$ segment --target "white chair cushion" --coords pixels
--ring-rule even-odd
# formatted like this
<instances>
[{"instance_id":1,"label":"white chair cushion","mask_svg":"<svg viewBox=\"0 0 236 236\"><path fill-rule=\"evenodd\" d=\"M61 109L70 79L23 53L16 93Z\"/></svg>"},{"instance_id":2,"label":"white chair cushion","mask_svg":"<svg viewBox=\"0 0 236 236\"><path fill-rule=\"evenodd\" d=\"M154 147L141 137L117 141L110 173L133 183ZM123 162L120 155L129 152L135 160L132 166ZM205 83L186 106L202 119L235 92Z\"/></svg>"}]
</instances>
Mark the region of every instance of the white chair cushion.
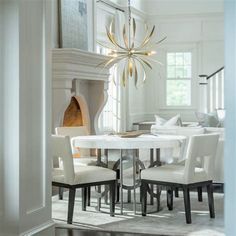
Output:
<instances>
[{"instance_id":1,"label":"white chair cushion","mask_svg":"<svg viewBox=\"0 0 236 236\"><path fill-rule=\"evenodd\" d=\"M96 166L97 162L97 157L93 157L89 156L91 157L85 157L73 158L74 165L83 166Z\"/></svg>"},{"instance_id":2,"label":"white chair cushion","mask_svg":"<svg viewBox=\"0 0 236 236\"><path fill-rule=\"evenodd\" d=\"M204 134L205 130L205 129L199 126L200 127L181 127L177 126L169 127L161 127L156 125L152 125L151 128L151 133L154 134L170 134L181 135L190 136L200 134Z\"/></svg>"},{"instance_id":3,"label":"white chair cushion","mask_svg":"<svg viewBox=\"0 0 236 236\"><path fill-rule=\"evenodd\" d=\"M80 184L92 183L105 181L114 180L116 179L116 172L112 170L109 169L96 166L75 166L75 178L73 184L73 185ZM68 184L64 182L64 174L63 169L58 168L54 168L53 171L52 181L57 182L63 183Z\"/></svg>"},{"instance_id":4,"label":"white chair cushion","mask_svg":"<svg viewBox=\"0 0 236 236\"><path fill-rule=\"evenodd\" d=\"M175 183L184 184L188 184L196 182L206 181L207 176L205 171L201 168L195 168L195 173L194 178L190 182L186 182L184 176L184 168L186 168L182 165L175 165L171 164L169 165L165 165L158 167L149 168L141 171L141 178L144 179L156 181L165 182Z\"/></svg>"}]
</instances>

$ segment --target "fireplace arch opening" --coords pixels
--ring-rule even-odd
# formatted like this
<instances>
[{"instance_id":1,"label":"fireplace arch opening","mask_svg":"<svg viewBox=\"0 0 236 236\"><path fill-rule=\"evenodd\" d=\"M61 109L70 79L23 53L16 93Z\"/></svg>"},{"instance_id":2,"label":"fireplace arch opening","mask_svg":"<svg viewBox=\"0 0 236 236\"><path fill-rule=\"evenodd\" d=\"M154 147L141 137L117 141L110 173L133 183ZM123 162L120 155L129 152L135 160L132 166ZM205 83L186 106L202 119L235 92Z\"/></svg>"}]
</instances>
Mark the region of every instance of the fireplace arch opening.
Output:
<instances>
[{"instance_id":1,"label":"fireplace arch opening","mask_svg":"<svg viewBox=\"0 0 236 236\"><path fill-rule=\"evenodd\" d=\"M90 120L87 103L86 103L85 99L81 96L72 96L71 99L70 103L66 109L64 113L64 115L62 125L66 127L79 126L86 126L90 134Z\"/></svg>"}]
</instances>

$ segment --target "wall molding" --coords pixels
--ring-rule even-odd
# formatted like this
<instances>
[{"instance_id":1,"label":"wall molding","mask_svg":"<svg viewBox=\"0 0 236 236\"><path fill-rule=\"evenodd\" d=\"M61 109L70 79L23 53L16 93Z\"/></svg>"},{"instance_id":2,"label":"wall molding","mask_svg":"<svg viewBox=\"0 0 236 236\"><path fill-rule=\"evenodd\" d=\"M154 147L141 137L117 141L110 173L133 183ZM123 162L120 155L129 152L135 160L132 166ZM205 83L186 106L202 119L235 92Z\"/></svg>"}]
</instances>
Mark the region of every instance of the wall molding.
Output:
<instances>
[{"instance_id":1,"label":"wall molding","mask_svg":"<svg viewBox=\"0 0 236 236\"><path fill-rule=\"evenodd\" d=\"M50 230L51 227L53 231L54 225L55 227L55 222L52 220L50 220L46 222L45 223L38 226L22 233L21 232L20 236L32 236L42 232L43 231L47 230L48 229Z\"/></svg>"},{"instance_id":2,"label":"wall molding","mask_svg":"<svg viewBox=\"0 0 236 236\"><path fill-rule=\"evenodd\" d=\"M194 19L198 18L211 19L215 19L220 18L224 19L224 14L223 12L221 13L203 13L185 14L169 14L164 15L150 14L146 14L147 19L150 20L153 18L157 19L157 18L161 20L172 20L177 18L181 20L186 19Z\"/></svg>"}]
</instances>

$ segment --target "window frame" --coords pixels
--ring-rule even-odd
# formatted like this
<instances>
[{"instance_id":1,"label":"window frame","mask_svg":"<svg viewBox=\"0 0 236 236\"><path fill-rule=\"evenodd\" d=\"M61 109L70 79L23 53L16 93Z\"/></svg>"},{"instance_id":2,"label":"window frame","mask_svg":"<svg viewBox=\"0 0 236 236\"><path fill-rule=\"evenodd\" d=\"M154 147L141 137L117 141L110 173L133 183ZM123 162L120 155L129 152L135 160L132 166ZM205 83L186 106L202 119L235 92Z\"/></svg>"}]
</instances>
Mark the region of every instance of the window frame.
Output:
<instances>
[{"instance_id":1,"label":"window frame","mask_svg":"<svg viewBox=\"0 0 236 236\"><path fill-rule=\"evenodd\" d=\"M164 67L163 72L162 87L161 91L160 110L196 110L197 106L197 101L196 96L198 91L197 82L197 66L198 68L197 59L197 45L195 44L187 44L183 45L175 45L167 46L164 51L165 51L163 60L165 62L163 66ZM170 53L177 53L179 52L181 53L186 52L190 52L192 55L192 59L191 64L192 68L192 78L190 78L191 85L191 102L190 106L171 106L167 105L167 81L170 80L188 80L190 79L181 78L177 79L171 78L173 79L167 79L167 54Z\"/></svg>"},{"instance_id":2,"label":"window frame","mask_svg":"<svg viewBox=\"0 0 236 236\"><path fill-rule=\"evenodd\" d=\"M118 75L117 68L111 67L110 70L110 74L109 78L107 82L108 83L107 96L106 102L103 108L99 118L99 129L104 133L116 132L120 131L121 127L120 120L121 120L120 115L121 117L121 95L120 82L118 81L119 77ZM108 117L104 114L107 113L112 113L114 117L116 117L115 123L112 121L108 122L112 124L112 127L108 125L109 124L104 125L105 121ZM109 50L105 49L98 44L97 43L96 48L97 53L99 53L103 55L107 55L108 51ZM107 106L111 103L111 106L109 110L107 110ZM115 108L114 108L112 103L114 102L115 100ZM101 42L105 44L106 40ZM113 80L113 79L115 80L115 85ZM115 94L113 92L114 92L115 89ZM115 98L114 99L114 94L115 96ZM111 94L108 93L111 92Z\"/></svg>"}]
</instances>

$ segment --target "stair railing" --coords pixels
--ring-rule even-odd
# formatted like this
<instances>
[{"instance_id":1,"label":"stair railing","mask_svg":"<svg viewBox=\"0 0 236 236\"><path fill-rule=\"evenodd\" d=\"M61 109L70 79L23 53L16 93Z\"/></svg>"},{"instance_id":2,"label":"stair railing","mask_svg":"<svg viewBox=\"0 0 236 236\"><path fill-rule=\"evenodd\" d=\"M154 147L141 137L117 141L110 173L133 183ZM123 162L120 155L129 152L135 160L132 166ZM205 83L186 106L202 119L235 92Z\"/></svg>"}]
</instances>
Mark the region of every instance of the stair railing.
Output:
<instances>
[{"instance_id":1,"label":"stair railing","mask_svg":"<svg viewBox=\"0 0 236 236\"><path fill-rule=\"evenodd\" d=\"M199 75L200 79L200 85L206 85L206 91L207 97L206 95L207 103L207 111L210 112L211 112L217 109L224 109L224 67L222 67L210 75Z\"/></svg>"}]
</instances>

